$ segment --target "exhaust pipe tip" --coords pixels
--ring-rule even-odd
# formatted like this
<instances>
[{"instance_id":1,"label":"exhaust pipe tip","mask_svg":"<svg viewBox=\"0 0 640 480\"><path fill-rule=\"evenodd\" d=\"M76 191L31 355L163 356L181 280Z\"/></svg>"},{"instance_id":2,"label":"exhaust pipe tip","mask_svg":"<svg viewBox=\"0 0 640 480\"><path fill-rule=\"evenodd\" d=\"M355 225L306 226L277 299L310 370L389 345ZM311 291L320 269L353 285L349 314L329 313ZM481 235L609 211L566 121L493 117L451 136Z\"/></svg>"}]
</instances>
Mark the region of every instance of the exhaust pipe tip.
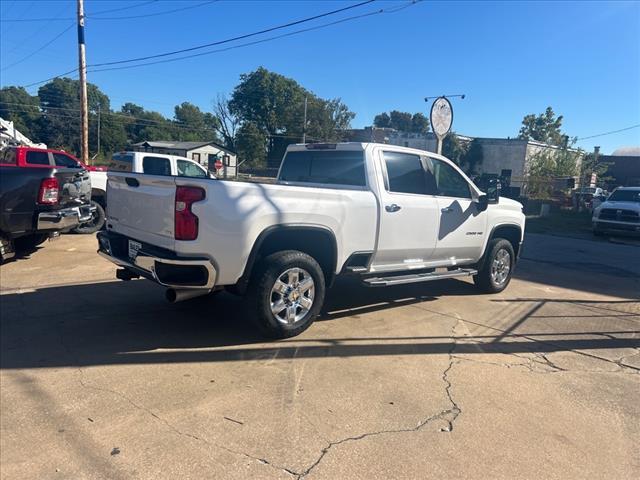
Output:
<instances>
[{"instance_id":1,"label":"exhaust pipe tip","mask_svg":"<svg viewBox=\"0 0 640 480\"><path fill-rule=\"evenodd\" d=\"M168 288L165 293L165 297L169 303L175 303L201 296L204 296L210 293L210 291L206 289L180 289Z\"/></svg>"}]
</instances>

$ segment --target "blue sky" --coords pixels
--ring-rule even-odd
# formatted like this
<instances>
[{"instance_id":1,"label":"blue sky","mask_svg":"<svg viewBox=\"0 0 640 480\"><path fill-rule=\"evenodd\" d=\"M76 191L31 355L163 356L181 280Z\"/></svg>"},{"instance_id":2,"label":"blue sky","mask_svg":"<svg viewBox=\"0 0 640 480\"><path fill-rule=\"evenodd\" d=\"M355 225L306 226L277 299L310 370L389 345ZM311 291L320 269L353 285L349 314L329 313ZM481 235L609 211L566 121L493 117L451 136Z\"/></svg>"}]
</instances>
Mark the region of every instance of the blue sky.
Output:
<instances>
[{"instance_id":1,"label":"blue sky","mask_svg":"<svg viewBox=\"0 0 640 480\"><path fill-rule=\"evenodd\" d=\"M504 137L517 135L523 115L542 112L549 105L564 116L564 130L571 136L584 137L640 124L640 2L523 2L423 2L401 11L377 15L257 45L176 62L131 69L90 73L89 80L110 96L114 109L129 100L172 117L174 105L188 100L208 111L217 93L230 93L241 75L262 66L292 78L322 97L340 97L357 115L352 126L370 125L376 113L392 109L428 112L425 96L465 93L467 98L454 100L454 130L472 136ZM166 52L240 35L350 5L358 2L281 1L277 2L221 1L169 14L129 19L91 19L91 13L139 4L144 0L121 1L85 0L88 64ZM2 85L26 85L77 67L76 33L73 27L31 57L23 60L73 24L72 20L40 22L0 22L0 79ZM75 18L75 0L54 1L0 0L0 19ZM588 150L599 144L605 154L620 146L640 145L640 127L620 133L581 141L578 145ZM102 16L119 17L150 14L204 3L184 1L158 1ZM380 1L305 26L379 9L400 6L405 2Z\"/></svg>"}]
</instances>

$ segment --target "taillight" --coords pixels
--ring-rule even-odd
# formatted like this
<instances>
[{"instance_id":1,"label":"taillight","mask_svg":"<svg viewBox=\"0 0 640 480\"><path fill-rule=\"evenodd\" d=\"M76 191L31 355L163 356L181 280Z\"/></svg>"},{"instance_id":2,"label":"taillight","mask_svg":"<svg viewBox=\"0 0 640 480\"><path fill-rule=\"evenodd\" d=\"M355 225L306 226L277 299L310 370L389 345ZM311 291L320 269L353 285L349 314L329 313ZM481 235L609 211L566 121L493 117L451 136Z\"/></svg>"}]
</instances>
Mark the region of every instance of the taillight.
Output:
<instances>
[{"instance_id":1,"label":"taillight","mask_svg":"<svg viewBox=\"0 0 640 480\"><path fill-rule=\"evenodd\" d=\"M49 204L47 205L57 204L59 200L59 184L57 178L53 177L42 180L40 187L38 199L38 204Z\"/></svg>"},{"instance_id":2,"label":"taillight","mask_svg":"<svg viewBox=\"0 0 640 480\"><path fill-rule=\"evenodd\" d=\"M205 192L202 188L196 187L178 186L176 190L175 203L175 240L195 240L198 235L198 217L192 213L191 208L192 204L205 199Z\"/></svg>"}]
</instances>

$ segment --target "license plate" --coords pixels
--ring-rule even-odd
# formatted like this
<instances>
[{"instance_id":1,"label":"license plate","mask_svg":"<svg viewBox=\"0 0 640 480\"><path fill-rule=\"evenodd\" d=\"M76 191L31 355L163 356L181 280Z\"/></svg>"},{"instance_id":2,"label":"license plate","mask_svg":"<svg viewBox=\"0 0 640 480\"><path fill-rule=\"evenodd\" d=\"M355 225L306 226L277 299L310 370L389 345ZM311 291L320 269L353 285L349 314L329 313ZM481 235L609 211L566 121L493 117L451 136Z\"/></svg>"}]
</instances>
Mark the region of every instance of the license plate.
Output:
<instances>
[{"instance_id":1,"label":"license plate","mask_svg":"<svg viewBox=\"0 0 640 480\"><path fill-rule=\"evenodd\" d=\"M142 247L142 244L139 242L131 240L128 240L128 256L133 260L135 260L137 256L139 251Z\"/></svg>"}]
</instances>

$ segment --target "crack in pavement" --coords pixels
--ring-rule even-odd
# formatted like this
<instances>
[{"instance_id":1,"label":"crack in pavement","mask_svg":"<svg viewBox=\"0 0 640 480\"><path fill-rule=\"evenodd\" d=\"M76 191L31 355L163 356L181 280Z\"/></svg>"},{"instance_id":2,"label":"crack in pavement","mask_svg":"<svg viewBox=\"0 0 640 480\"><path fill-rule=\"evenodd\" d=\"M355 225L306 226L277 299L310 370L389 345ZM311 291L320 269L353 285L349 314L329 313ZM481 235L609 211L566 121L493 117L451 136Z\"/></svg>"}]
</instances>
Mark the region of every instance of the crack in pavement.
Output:
<instances>
[{"instance_id":1,"label":"crack in pavement","mask_svg":"<svg viewBox=\"0 0 640 480\"><path fill-rule=\"evenodd\" d=\"M436 414L428 417L420 421L416 426L411 428L391 429L364 433L357 436L348 437L337 441L329 442L327 446L322 449L318 458L307 468L302 472L297 474L297 480L301 480L308 475L318 466L332 447L346 443L358 441L370 437L393 433L412 433L418 431L435 420L446 420L447 426L439 430L442 432L452 432L456 420L462 412L462 410L454 399L451 392L452 384L449 378L449 374L456 362L456 358L454 355L456 344L456 326L463 320L459 318L457 323L453 325L451 334L452 346L448 353L449 361L447 366L443 372L441 377L445 385L445 392L452 407Z\"/></svg>"}]
</instances>

